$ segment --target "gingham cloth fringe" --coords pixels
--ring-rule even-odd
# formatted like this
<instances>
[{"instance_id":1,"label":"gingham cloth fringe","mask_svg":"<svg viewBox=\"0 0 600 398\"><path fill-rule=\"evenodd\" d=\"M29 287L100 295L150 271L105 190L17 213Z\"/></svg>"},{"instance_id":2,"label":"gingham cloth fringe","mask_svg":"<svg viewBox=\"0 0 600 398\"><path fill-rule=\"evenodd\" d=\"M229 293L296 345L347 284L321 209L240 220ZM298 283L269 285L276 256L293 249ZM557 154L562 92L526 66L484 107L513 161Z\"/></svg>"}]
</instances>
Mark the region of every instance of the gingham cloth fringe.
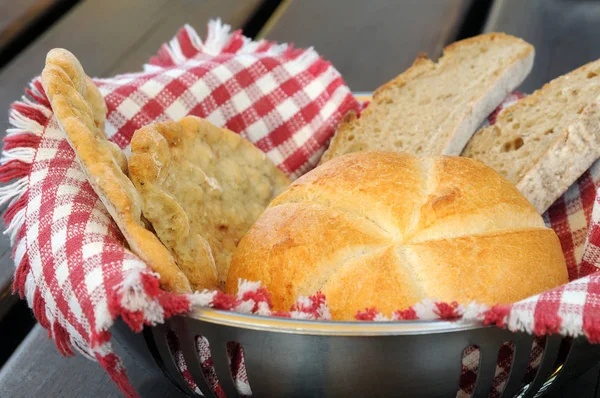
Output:
<instances>
[{"instance_id":1,"label":"gingham cloth fringe","mask_svg":"<svg viewBox=\"0 0 600 398\"><path fill-rule=\"evenodd\" d=\"M71 149L58 128L38 78L33 80L23 100L13 105L0 166L0 205L9 203L3 218L13 245L15 264L14 290L26 298L40 324L47 329L62 354L71 356L73 347L87 357L99 361L126 396L137 396L128 380L121 362L111 349L109 328L119 316L135 331L200 305L249 313L309 319L330 319L324 295L302 298L287 312L271 312L268 292L257 283L244 282L237 297L207 291L180 297L160 290L157 275L123 246L123 237L81 172ZM263 41L254 42L217 21L210 21L205 42L187 25L171 42L163 46L142 72L96 80L108 105L107 135L128 153L131 136L136 129L149 123L195 114L246 136L285 172L294 179L314 167L341 117L348 111L363 109L350 93L338 72L312 49L295 49L291 46ZM462 304L427 301L394 313L391 320L430 319L474 320L542 335L553 333L574 336L585 335L593 342L600 342L600 275L592 275L600 261L600 208L596 202L600 168L598 161L544 215L546 222L558 233L566 258L572 283L512 305L488 307L472 303ZM468 395L472 389L468 376L476 371L477 349L463 356L463 377L459 394ZM240 352L232 347L237 384L241 392L250 393ZM377 321L390 320L370 307L357 314L357 319ZM496 385L501 387L507 370L499 360ZM205 352L207 374L210 380L210 358L199 341L199 353ZM519 94L509 97L506 106L518 98ZM539 359L532 354L532 367ZM492 124L498 111L489 117ZM510 346L504 350L510 356Z\"/></svg>"},{"instance_id":2,"label":"gingham cloth fringe","mask_svg":"<svg viewBox=\"0 0 600 398\"><path fill-rule=\"evenodd\" d=\"M60 131L38 78L26 90L27 96L13 105L9 120L13 127L7 132L0 168L0 204L9 204L3 218L13 246L16 269L13 287L28 302L40 324L47 329L62 354L73 355L73 347L87 357L99 361L126 396L137 396L128 381L123 365L112 349L110 327L118 316L134 330L139 332L144 325L154 325L175 314L189 311L194 305L233 309L237 311L265 313L265 304L257 285L252 284L235 299L213 291L181 296L166 293L159 288L158 276L125 247L122 235L91 188L75 159L74 153ZM143 72L96 80L108 106L106 129L108 136L128 153L131 136L136 129L152 122L174 119L193 114L243 134L262 150L288 175L295 177L314 167L340 119L349 110L358 111L359 106L337 71L312 49L298 49L265 41L253 42L218 21L210 21L205 42L188 25L146 65ZM328 314L317 299L314 310L306 306L312 299L303 299L287 316L309 318Z\"/></svg>"}]
</instances>

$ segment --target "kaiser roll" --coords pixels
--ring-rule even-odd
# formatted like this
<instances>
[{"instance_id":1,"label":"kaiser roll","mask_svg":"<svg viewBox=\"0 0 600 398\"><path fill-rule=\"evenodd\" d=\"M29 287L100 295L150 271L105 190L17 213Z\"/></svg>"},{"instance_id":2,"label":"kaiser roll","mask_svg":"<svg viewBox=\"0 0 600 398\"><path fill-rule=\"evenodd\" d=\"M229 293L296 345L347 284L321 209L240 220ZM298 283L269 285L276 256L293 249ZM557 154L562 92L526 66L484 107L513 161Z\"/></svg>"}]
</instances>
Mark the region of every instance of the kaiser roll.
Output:
<instances>
[{"instance_id":1,"label":"kaiser roll","mask_svg":"<svg viewBox=\"0 0 600 398\"><path fill-rule=\"evenodd\" d=\"M514 302L567 282L567 271L560 243L554 231L545 227L543 219L513 185L489 167L472 159L446 156L422 158L400 153L365 152L347 155L331 160L300 178L274 200L242 239L233 257L227 280L227 292L236 293L239 279L262 282L271 293L274 309L288 310L298 297L311 295L321 290L326 296L333 320L354 320L357 312L371 306L390 317L395 310L404 309L426 298L463 303L476 302L490 304Z\"/></svg>"}]
</instances>

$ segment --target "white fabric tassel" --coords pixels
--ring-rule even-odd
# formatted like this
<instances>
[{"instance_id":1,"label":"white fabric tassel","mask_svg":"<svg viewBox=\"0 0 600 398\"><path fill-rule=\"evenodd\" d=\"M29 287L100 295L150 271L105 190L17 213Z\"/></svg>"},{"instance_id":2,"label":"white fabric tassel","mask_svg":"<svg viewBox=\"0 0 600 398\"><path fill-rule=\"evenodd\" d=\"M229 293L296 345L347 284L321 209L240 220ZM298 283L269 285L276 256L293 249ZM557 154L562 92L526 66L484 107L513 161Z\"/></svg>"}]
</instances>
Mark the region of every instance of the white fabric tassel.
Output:
<instances>
[{"instance_id":1,"label":"white fabric tassel","mask_svg":"<svg viewBox=\"0 0 600 398\"><path fill-rule=\"evenodd\" d=\"M580 337L583 333L583 318L577 314L569 314L567 315L563 315L560 330L559 329L560 334L573 337Z\"/></svg>"},{"instance_id":2,"label":"white fabric tassel","mask_svg":"<svg viewBox=\"0 0 600 398\"><path fill-rule=\"evenodd\" d=\"M383 322L390 321L391 319L384 315L380 313L377 313L373 320L373 321L378 322Z\"/></svg>"},{"instance_id":3,"label":"white fabric tassel","mask_svg":"<svg viewBox=\"0 0 600 398\"><path fill-rule=\"evenodd\" d=\"M28 177L22 177L9 184L0 187L0 206L1 206L22 195L26 192L28 185Z\"/></svg>"},{"instance_id":4,"label":"white fabric tassel","mask_svg":"<svg viewBox=\"0 0 600 398\"><path fill-rule=\"evenodd\" d=\"M191 26L186 24L184 28L193 46L197 49L198 53L210 56L215 56L221 54L223 50L230 42L232 38L231 26L224 23L219 19L209 21L208 26L208 33L205 41L202 40L197 33ZM172 60L175 65L181 65L189 60L183 53L179 40L176 36L166 46L167 51ZM258 48L265 45L266 40L254 41L247 37L242 37L243 43L241 47L236 50L236 54L255 54ZM288 48L289 44L272 44L266 51L260 52L266 56L275 56L283 54ZM144 71L148 72L161 71L162 67L149 64L144 64ZM308 62L310 58L318 57L313 49L311 48L304 53L312 53L300 62Z\"/></svg>"},{"instance_id":5,"label":"white fabric tassel","mask_svg":"<svg viewBox=\"0 0 600 398\"><path fill-rule=\"evenodd\" d=\"M18 233L25 221L25 217L26 209L24 208L18 211L14 216L10 224L5 228L4 234L9 236L10 240L11 246L14 246Z\"/></svg>"},{"instance_id":6,"label":"white fabric tassel","mask_svg":"<svg viewBox=\"0 0 600 398\"><path fill-rule=\"evenodd\" d=\"M190 34L190 30L197 37L196 41L200 44L199 48L206 54L212 56L220 54L225 46L229 41L231 37L231 25L223 24L220 19L215 19L217 20L210 21L208 27L208 33L204 45L193 29L188 24L184 27Z\"/></svg>"},{"instance_id":7,"label":"white fabric tassel","mask_svg":"<svg viewBox=\"0 0 600 398\"><path fill-rule=\"evenodd\" d=\"M2 157L0 160L0 164L4 164L11 160L19 160L28 163L32 163L35 155L35 149L26 147L18 147L8 150L2 151Z\"/></svg>"},{"instance_id":8,"label":"white fabric tassel","mask_svg":"<svg viewBox=\"0 0 600 398\"><path fill-rule=\"evenodd\" d=\"M525 316L519 316L519 313L515 314L516 313L511 313L508 317L507 324L507 328L512 331L523 331L529 334L533 334L534 324L534 319L533 315L524 317Z\"/></svg>"},{"instance_id":9,"label":"white fabric tassel","mask_svg":"<svg viewBox=\"0 0 600 398\"><path fill-rule=\"evenodd\" d=\"M188 296L191 304L192 308L197 307L208 307L212 306L214 298L217 293L216 291L203 290L202 292L197 292Z\"/></svg>"},{"instance_id":10,"label":"white fabric tassel","mask_svg":"<svg viewBox=\"0 0 600 398\"><path fill-rule=\"evenodd\" d=\"M434 301L425 299L420 303L414 304L413 308L419 320L432 320L439 319L439 316L433 311L436 307Z\"/></svg>"},{"instance_id":11,"label":"white fabric tassel","mask_svg":"<svg viewBox=\"0 0 600 398\"><path fill-rule=\"evenodd\" d=\"M164 322L164 310L157 300L149 297L144 288L141 279L141 270L135 269L129 272L118 288L119 293L122 295L121 306L126 309L133 312L141 311L144 315L144 319L147 323L156 324ZM109 327L112 322L107 316L107 324L99 327L104 328Z\"/></svg>"},{"instance_id":12,"label":"white fabric tassel","mask_svg":"<svg viewBox=\"0 0 600 398\"><path fill-rule=\"evenodd\" d=\"M30 134L41 135L43 130L43 126L42 126L34 120L28 118L24 115L17 111L13 110L10 117L10 122L14 127L7 129L6 132L8 137L13 136L19 134L28 133Z\"/></svg>"},{"instance_id":13,"label":"white fabric tassel","mask_svg":"<svg viewBox=\"0 0 600 398\"><path fill-rule=\"evenodd\" d=\"M41 136L43 132L44 128L41 124L25 115L16 109L12 109L9 118L12 127L6 130L6 136L11 137L16 135L29 134L37 136ZM28 190L28 177L22 177L0 187L0 206L7 204L12 205ZM12 160L17 160L29 164L33 163L36 149L28 147L16 147L11 149L2 151L0 162L3 165ZM20 209L6 227L4 234L10 237L11 245L15 245L16 237L25 220L25 209ZM47 117L51 116L51 110L44 106L35 102L27 97L23 96L21 101L24 106L34 109ZM30 84L30 88L35 94L40 94L33 84Z\"/></svg>"},{"instance_id":14,"label":"white fabric tassel","mask_svg":"<svg viewBox=\"0 0 600 398\"><path fill-rule=\"evenodd\" d=\"M319 320L331 320L331 315L329 307L325 304L321 304L318 309Z\"/></svg>"},{"instance_id":15,"label":"white fabric tassel","mask_svg":"<svg viewBox=\"0 0 600 398\"><path fill-rule=\"evenodd\" d=\"M28 272L26 277L25 284L25 296L28 303L30 303L30 306L33 307L35 292L36 285L37 285L34 277L32 273L33 272ZM47 313L47 309L45 309L46 311Z\"/></svg>"},{"instance_id":16,"label":"white fabric tassel","mask_svg":"<svg viewBox=\"0 0 600 398\"><path fill-rule=\"evenodd\" d=\"M248 301L243 301L237 305L233 308L234 311L246 314L251 314L253 309L255 305L256 304L254 300L246 300Z\"/></svg>"},{"instance_id":17,"label":"white fabric tassel","mask_svg":"<svg viewBox=\"0 0 600 398\"><path fill-rule=\"evenodd\" d=\"M462 313L462 319L465 321L482 321L484 316L485 312L490 309L488 305L480 304L473 302L459 309L459 312Z\"/></svg>"},{"instance_id":18,"label":"white fabric tassel","mask_svg":"<svg viewBox=\"0 0 600 398\"><path fill-rule=\"evenodd\" d=\"M238 291L237 295L238 299L241 299L245 293L250 292L254 292L258 290L261 286L261 282L252 282L240 279L238 282Z\"/></svg>"}]
</instances>

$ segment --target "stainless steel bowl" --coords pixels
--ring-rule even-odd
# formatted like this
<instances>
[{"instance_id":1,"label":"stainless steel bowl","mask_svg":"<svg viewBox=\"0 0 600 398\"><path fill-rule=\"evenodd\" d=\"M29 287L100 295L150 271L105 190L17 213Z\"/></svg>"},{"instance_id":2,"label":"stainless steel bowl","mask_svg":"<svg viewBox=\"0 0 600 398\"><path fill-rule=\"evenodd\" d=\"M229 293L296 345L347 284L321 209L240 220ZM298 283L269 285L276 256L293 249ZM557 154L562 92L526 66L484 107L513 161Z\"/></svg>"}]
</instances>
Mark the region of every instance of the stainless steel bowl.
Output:
<instances>
[{"instance_id":1,"label":"stainless steel bowl","mask_svg":"<svg viewBox=\"0 0 600 398\"><path fill-rule=\"evenodd\" d=\"M355 322L308 321L246 315L203 308L186 316L176 316L162 325L146 329L144 333L146 356L148 349L165 375L188 396L198 396L188 385L180 373L169 345L168 336L172 332L177 335L179 345L194 381L206 397L214 396L201 369L196 346L196 337L202 336L209 340L212 360L221 386L229 398L240 396L232 379L227 352L227 342L236 342L242 345L249 383L254 397L385 397L396 396L419 397L454 397L459 390L462 354L466 347L476 346L481 350L474 396L488 396L492 388L500 346L506 342L513 342L515 349L508 379L501 397L525 396L532 397L556 388L568 380L583 373L600 359L600 347L588 344L584 338L570 339L552 336L545 339L543 357L532 381L525 385L523 380L528 364L534 337L523 333L515 333L494 327L484 327L471 323L436 321ZM131 343L134 334L121 327L121 337L124 332Z\"/></svg>"},{"instance_id":2,"label":"stainless steel bowl","mask_svg":"<svg viewBox=\"0 0 600 398\"><path fill-rule=\"evenodd\" d=\"M209 340L212 359L220 384L229 398L239 396L231 375L227 350L227 342L238 342L243 348L246 371L254 397L453 397L458 393L463 352L467 347L478 346L480 355L474 396L488 396L492 388L499 350L504 342L513 342L514 350L508 379L501 397L525 396L532 397L558 388L568 380L583 373L600 360L600 346L589 345L583 337L574 340L553 336L545 339L542 359L531 382L524 382L534 337L497 328L466 323L434 321L360 322L307 321L245 315L202 308L186 316L173 317L163 325L145 329L143 336L135 335L123 323L117 324L116 333L131 353L143 360L155 361L167 377L188 396L197 396L181 375L169 345L169 336L176 334L188 368L196 384L206 397L214 397L201 369L196 347L196 336L202 336ZM370 100L371 92L354 93L360 100Z\"/></svg>"}]
</instances>

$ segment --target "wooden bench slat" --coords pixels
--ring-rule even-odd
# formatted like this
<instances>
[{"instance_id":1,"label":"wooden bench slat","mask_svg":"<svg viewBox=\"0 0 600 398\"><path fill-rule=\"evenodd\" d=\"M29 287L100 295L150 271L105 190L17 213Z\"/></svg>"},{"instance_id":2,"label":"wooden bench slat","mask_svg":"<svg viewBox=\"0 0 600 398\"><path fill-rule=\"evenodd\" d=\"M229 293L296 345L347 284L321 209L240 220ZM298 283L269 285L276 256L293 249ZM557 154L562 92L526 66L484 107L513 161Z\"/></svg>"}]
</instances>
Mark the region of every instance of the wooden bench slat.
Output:
<instances>
[{"instance_id":1,"label":"wooden bench slat","mask_svg":"<svg viewBox=\"0 0 600 398\"><path fill-rule=\"evenodd\" d=\"M148 60L149 56L155 54L161 44L170 39L185 22L193 26L202 38L206 37L206 23L209 19L222 18L223 22L230 24L234 30L241 28L260 4L260 0L241 1L229 0L215 1L215 0L199 2L195 0L182 0L166 3L159 12L164 17L158 19L148 30L146 35L130 47L118 62L107 70L106 75L112 75L140 70L142 65ZM173 7L177 2L182 3L178 6Z\"/></svg>"},{"instance_id":2,"label":"wooden bench slat","mask_svg":"<svg viewBox=\"0 0 600 398\"><path fill-rule=\"evenodd\" d=\"M524 39L534 45L536 50L534 65L532 72L520 88L524 92L531 92L539 88L549 81L582 65L600 58L600 46L596 40L600 35L600 2L590 1L504 0L498 0L494 3L484 31L500 31L515 35Z\"/></svg>"},{"instance_id":3,"label":"wooden bench slat","mask_svg":"<svg viewBox=\"0 0 600 398\"><path fill-rule=\"evenodd\" d=\"M275 14L276 20L269 22L263 34L268 39L284 42L293 42L299 47L312 46L338 69L351 89L358 91L370 91L396 76L412 64L419 52L425 52L434 59L439 56L444 46L455 39L458 29L472 0L409 0L397 1L331 0L327 1L311 0L283 2L281 12Z\"/></svg>"},{"instance_id":4,"label":"wooden bench slat","mask_svg":"<svg viewBox=\"0 0 600 398\"><path fill-rule=\"evenodd\" d=\"M48 339L47 332L38 324L29 334L2 369L0 373L0 396L5 397L112 397L117 398L122 396L116 385L111 381L108 375L98 364L80 355L70 358L65 358L60 355L53 341ZM119 352L120 357L123 361L132 385L142 397L182 397L183 395L161 374L147 370L138 364L134 358L125 352Z\"/></svg>"},{"instance_id":5,"label":"wooden bench slat","mask_svg":"<svg viewBox=\"0 0 600 398\"><path fill-rule=\"evenodd\" d=\"M26 30L34 24L36 20L65 0L19 0L17 1L8 1L0 2L0 52L13 42Z\"/></svg>"}]
</instances>

